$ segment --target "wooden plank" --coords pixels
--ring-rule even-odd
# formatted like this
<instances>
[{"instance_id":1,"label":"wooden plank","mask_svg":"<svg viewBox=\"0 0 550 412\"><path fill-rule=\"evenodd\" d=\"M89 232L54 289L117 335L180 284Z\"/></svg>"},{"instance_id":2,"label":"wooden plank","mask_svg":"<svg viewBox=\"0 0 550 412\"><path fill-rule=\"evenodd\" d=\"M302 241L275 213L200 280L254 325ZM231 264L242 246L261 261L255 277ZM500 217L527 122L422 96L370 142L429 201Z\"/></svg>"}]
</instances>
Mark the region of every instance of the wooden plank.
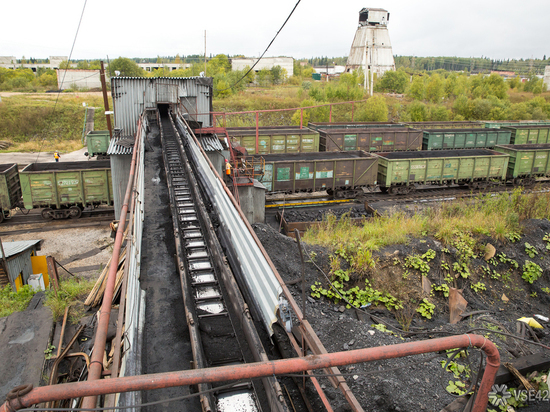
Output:
<instances>
[{"instance_id":1,"label":"wooden plank","mask_svg":"<svg viewBox=\"0 0 550 412\"><path fill-rule=\"evenodd\" d=\"M522 357L517 359L511 363L515 369L516 369L524 376L534 371L547 371L550 367L550 354L546 352L542 352ZM502 364L501 364L499 369L495 378L495 384L502 384L515 379L514 375Z\"/></svg>"}]
</instances>

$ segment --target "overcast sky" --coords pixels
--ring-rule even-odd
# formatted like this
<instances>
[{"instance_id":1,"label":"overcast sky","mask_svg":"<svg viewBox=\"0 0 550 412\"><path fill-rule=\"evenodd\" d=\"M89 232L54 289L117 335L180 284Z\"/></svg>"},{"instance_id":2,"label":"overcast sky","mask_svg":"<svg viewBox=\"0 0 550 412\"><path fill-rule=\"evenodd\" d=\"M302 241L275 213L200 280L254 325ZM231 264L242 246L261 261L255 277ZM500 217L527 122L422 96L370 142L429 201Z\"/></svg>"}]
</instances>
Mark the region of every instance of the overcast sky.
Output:
<instances>
[{"instance_id":1,"label":"overcast sky","mask_svg":"<svg viewBox=\"0 0 550 412\"><path fill-rule=\"evenodd\" d=\"M459 0L377 0L370 2L351 0L302 0L291 18L265 56L290 56L296 58L323 56L347 56L357 27L359 10L364 7L386 8L391 14L388 27L394 55L481 57L485 56L496 59L517 58L542 58L545 54L550 56L550 0ZM207 54L241 54L255 58L263 52L298 0L200 0L196 1L88 0L72 57L76 59L89 59L125 57L146 57L204 54L204 32L207 31ZM69 55L85 0L26 1L3 1L0 28L0 56L7 56L44 58Z\"/></svg>"}]
</instances>

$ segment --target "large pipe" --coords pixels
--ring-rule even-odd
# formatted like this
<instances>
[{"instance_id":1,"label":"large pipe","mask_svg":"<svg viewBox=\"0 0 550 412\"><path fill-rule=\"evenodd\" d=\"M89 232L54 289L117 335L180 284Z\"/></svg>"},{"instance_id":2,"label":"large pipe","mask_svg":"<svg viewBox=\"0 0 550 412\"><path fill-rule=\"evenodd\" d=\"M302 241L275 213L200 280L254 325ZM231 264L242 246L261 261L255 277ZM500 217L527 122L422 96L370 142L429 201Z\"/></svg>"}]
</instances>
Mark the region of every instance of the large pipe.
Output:
<instances>
[{"instance_id":1,"label":"large pipe","mask_svg":"<svg viewBox=\"0 0 550 412\"><path fill-rule=\"evenodd\" d=\"M111 260L106 286L100 311L100 315L96 332L93 351L88 374L88 382L101 379L103 367L103 359L106 343L116 278L120 253L122 245L128 208L132 191L140 139L141 135L141 129L143 125L141 116L138 124L131 165L129 179L122 207ZM96 395L84 399L81 407L90 409L96 407Z\"/></svg>"},{"instance_id":2,"label":"large pipe","mask_svg":"<svg viewBox=\"0 0 550 412\"><path fill-rule=\"evenodd\" d=\"M36 388L25 394L8 394L8 400L0 408L0 412L10 412L44 402L88 396L89 397L112 393L158 389L179 386L230 381L244 379L252 379L270 376L297 373L309 370L320 369L378 360L383 360L446 350L456 348L477 347L487 354L487 363L472 412L486 412L488 395L500 364L499 352L492 342L480 335L459 335L443 338L356 350L280 360L182 371L71 383Z\"/></svg>"}]
</instances>

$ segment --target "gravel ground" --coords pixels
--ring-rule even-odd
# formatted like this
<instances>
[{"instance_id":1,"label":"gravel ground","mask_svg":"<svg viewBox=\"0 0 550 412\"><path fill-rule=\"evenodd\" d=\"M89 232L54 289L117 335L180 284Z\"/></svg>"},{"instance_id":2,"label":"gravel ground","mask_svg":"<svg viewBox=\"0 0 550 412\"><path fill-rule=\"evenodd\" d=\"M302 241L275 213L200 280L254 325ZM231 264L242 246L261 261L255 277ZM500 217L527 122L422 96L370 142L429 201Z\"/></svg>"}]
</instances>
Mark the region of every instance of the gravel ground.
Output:
<instances>
[{"instance_id":1,"label":"gravel ground","mask_svg":"<svg viewBox=\"0 0 550 412\"><path fill-rule=\"evenodd\" d=\"M491 297L481 298L467 289L464 294L469 303L467 311L487 309L490 313L484 313L455 325L448 324L448 308L443 298L438 302L434 317L428 321L418 316L412 320L411 331L430 331L426 334L414 335L387 332L377 329L371 315L397 328L401 328L393 314L384 308L367 308L360 317L354 309L347 309L340 304L335 304L326 299L315 299L309 296L310 285L317 281L327 282L320 271L311 263L306 263L305 268L307 287L307 317L328 351L332 352L369 347L381 346L445 336L449 334L461 334L473 328L500 325L515 333L516 319L521 316L531 316L536 313L548 314L548 299L542 296L540 300L529 299L530 288L517 292L517 298L509 289L510 302L506 305L492 296L500 296L501 290L487 292ZM435 354L431 353L419 356L353 365L341 368L341 372L349 374L345 380L366 411L439 411L455 399L444 390L450 380L454 380L452 373L444 371L441 361L448 359L445 353ZM254 229L279 272L285 281L294 280L301 275L301 264L295 240L280 234L270 226L255 223ZM490 333L489 338L498 344L502 361L510 361L519 356L540 352L540 348L519 344L510 339L498 339L496 335ZM421 253L414 248L437 248L436 242L423 239L404 246L390 247L379 253L389 261L398 256L406 256L411 253ZM326 378L322 378L321 382L335 410L346 411L348 407L341 393L333 388ZM306 250L314 253L314 261L325 273L329 272L329 251L321 247L305 245ZM525 229L534 233L549 229L547 221L528 221ZM471 364L471 370L477 370L479 359L478 351L474 350L462 363ZM392 271L400 268L392 266L384 271L384 281L390 291L392 286ZM549 402L540 402L521 410L534 411L548 411ZM289 287L296 301L301 305L301 285L299 283ZM538 335L545 345L550 345L550 334L545 330ZM547 286L550 281L549 272L546 268L543 282L538 287ZM516 259L522 262L523 257L517 248ZM512 251L507 249L506 253L511 256ZM401 271L396 276L401 279Z\"/></svg>"},{"instance_id":2,"label":"gravel ground","mask_svg":"<svg viewBox=\"0 0 550 412\"><path fill-rule=\"evenodd\" d=\"M103 248L100 252L92 256L62 265L70 271L73 268L96 265L100 265L105 266L111 256L113 240L110 236L111 231L107 222L103 228L86 228L68 229L44 232L40 233L28 233L16 235L7 235L2 238L3 242L27 240L43 240L41 250L36 254L44 256L53 256L58 262L62 262L91 250ZM96 279L101 270L96 270L75 273L75 275L90 279ZM65 273L61 268L58 268L61 277Z\"/></svg>"}]
</instances>

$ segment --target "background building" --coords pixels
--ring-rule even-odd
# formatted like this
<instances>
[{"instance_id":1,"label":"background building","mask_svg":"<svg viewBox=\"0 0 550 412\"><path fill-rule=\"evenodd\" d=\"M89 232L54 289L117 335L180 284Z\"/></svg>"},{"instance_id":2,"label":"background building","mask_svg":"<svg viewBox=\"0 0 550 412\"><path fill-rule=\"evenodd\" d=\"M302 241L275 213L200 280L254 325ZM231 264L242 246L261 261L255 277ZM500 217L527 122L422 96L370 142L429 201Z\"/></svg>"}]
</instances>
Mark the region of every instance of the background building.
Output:
<instances>
[{"instance_id":1,"label":"background building","mask_svg":"<svg viewBox=\"0 0 550 412\"><path fill-rule=\"evenodd\" d=\"M261 70L265 69L269 70L276 66L280 66L282 68L286 70L286 75L290 78L293 74L294 59L291 57L269 57L267 58L262 58L254 68L254 70L256 73ZM243 70L248 66L249 68L253 66L257 59L255 58L236 58L231 60L232 70Z\"/></svg>"}]
</instances>

